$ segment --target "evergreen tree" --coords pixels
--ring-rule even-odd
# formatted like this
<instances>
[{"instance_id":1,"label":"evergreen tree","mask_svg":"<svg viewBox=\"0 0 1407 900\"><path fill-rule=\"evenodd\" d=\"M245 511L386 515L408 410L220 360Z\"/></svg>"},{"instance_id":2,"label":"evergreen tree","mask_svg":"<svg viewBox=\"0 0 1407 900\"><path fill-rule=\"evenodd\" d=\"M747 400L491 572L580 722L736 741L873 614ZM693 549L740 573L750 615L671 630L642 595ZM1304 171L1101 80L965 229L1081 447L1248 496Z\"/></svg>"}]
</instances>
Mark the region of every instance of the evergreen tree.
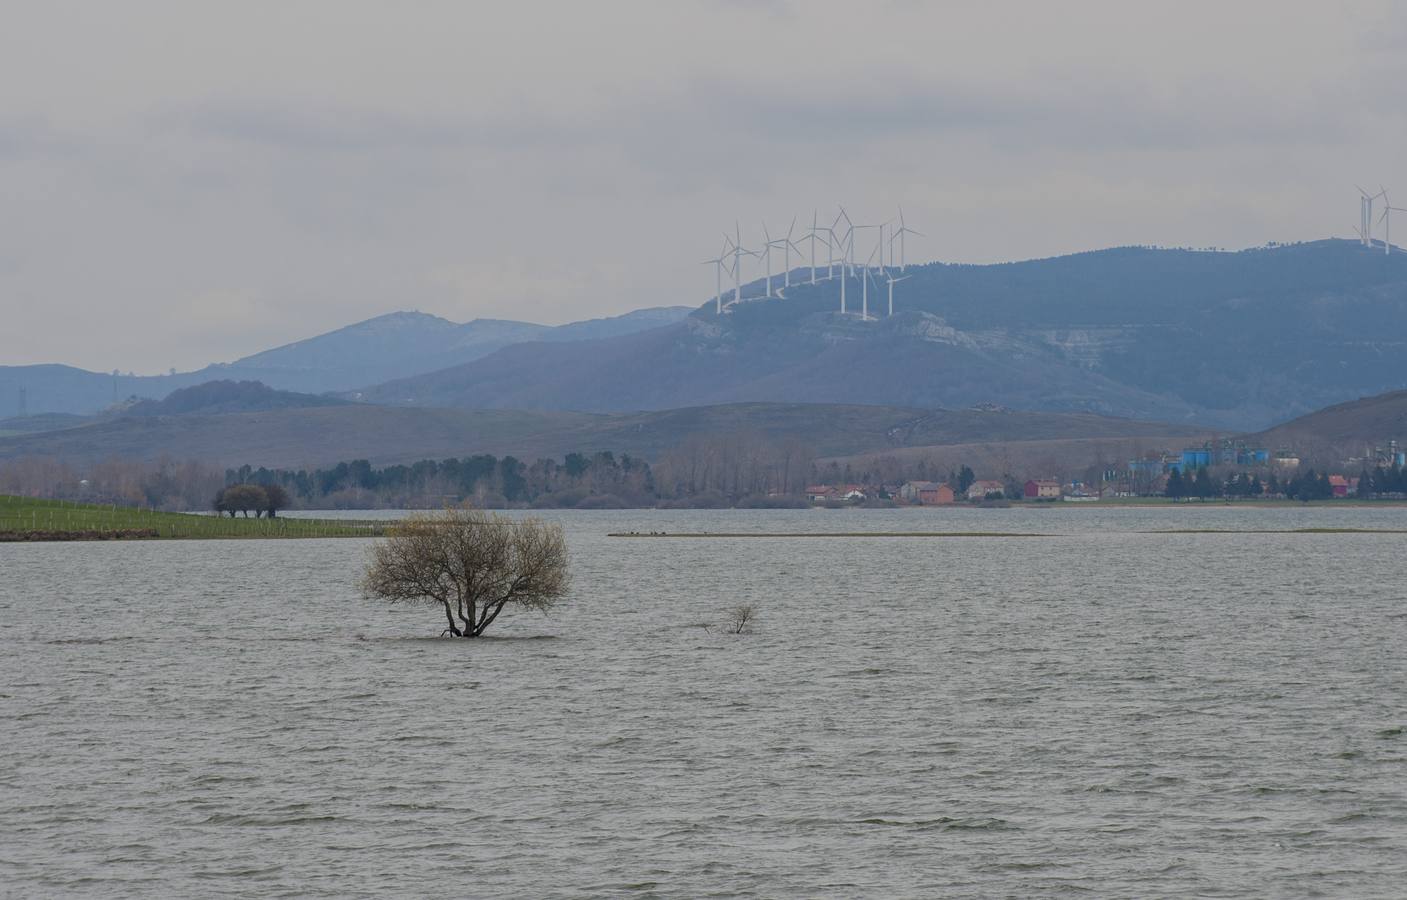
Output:
<instances>
[{"instance_id":1,"label":"evergreen tree","mask_svg":"<svg viewBox=\"0 0 1407 900\"><path fill-rule=\"evenodd\" d=\"M976 480L974 471L966 465L963 465L958 473L958 482L957 492L961 493L965 493Z\"/></svg>"},{"instance_id":2,"label":"evergreen tree","mask_svg":"<svg viewBox=\"0 0 1407 900\"><path fill-rule=\"evenodd\" d=\"M1169 474L1166 487L1164 492L1165 496L1176 500L1186 496L1186 486L1179 468L1173 468Z\"/></svg>"},{"instance_id":3,"label":"evergreen tree","mask_svg":"<svg viewBox=\"0 0 1407 900\"><path fill-rule=\"evenodd\" d=\"M1199 498L1204 500L1213 496L1214 490L1209 474L1206 467L1204 466L1198 468L1194 478L1192 491L1188 492Z\"/></svg>"}]
</instances>

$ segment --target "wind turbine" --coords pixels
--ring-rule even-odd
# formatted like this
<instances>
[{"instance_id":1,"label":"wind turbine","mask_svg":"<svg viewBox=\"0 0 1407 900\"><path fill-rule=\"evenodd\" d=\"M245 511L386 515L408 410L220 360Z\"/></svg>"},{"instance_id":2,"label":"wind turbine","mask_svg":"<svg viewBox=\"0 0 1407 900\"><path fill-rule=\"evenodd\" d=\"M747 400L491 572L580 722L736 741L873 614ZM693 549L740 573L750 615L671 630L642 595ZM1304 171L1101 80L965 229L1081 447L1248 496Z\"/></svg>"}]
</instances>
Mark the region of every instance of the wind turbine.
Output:
<instances>
[{"instance_id":1,"label":"wind turbine","mask_svg":"<svg viewBox=\"0 0 1407 900\"><path fill-rule=\"evenodd\" d=\"M853 224L848 234L849 238L849 246L852 274L853 276L855 267L855 249L854 232L871 228L883 228L872 224ZM869 262L874 260L874 254L872 253L863 268L867 271L869 266Z\"/></svg>"},{"instance_id":2,"label":"wind turbine","mask_svg":"<svg viewBox=\"0 0 1407 900\"><path fill-rule=\"evenodd\" d=\"M892 317L894 313L893 299L894 297L894 284L900 281L907 280L910 276L903 276L896 278L891 274L887 275L888 285L888 315Z\"/></svg>"},{"instance_id":3,"label":"wind turbine","mask_svg":"<svg viewBox=\"0 0 1407 900\"><path fill-rule=\"evenodd\" d=\"M882 273L884 269L884 254L883 250L884 242L884 230L888 223L885 223L878 226L878 234L876 246L878 253L878 268Z\"/></svg>"},{"instance_id":4,"label":"wind turbine","mask_svg":"<svg viewBox=\"0 0 1407 900\"><path fill-rule=\"evenodd\" d=\"M785 271L784 276L784 289L790 288L790 253L794 248L800 257L801 253L800 249L791 239L796 223L796 217L794 216L785 238L782 239L784 254ZM813 272L813 284L814 282L814 270Z\"/></svg>"},{"instance_id":5,"label":"wind turbine","mask_svg":"<svg viewBox=\"0 0 1407 900\"><path fill-rule=\"evenodd\" d=\"M848 267L849 273L853 278L854 272L853 250L854 248L853 235L856 228L843 206L839 206L840 211L836 221L837 225L842 217L846 222L845 237L840 240L842 250L841 261L843 270ZM849 249L845 250L847 245Z\"/></svg>"},{"instance_id":6,"label":"wind turbine","mask_svg":"<svg viewBox=\"0 0 1407 900\"><path fill-rule=\"evenodd\" d=\"M868 315L868 285L871 280L870 269L870 265L874 260L876 254L881 252L882 244L877 244L867 260L861 274L862 288L862 320L867 321L871 318Z\"/></svg>"},{"instance_id":7,"label":"wind turbine","mask_svg":"<svg viewBox=\"0 0 1407 900\"><path fill-rule=\"evenodd\" d=\"M893 232L890 239L890 245L891 267L893 263L893 243L896 238L900 241L900 272L906 271L906 243L905 236L910 233L920 237L926 236L913 229L908 229L905 222L901 206L898 206L898 219L901 226Z\"/></svg>"},{"instance_id":8,"label":"wind turbine","mask_svg":"<svg viewBox=\"0 0 1407 900\"><path fill-rule=\"evenodd\" d=\"M1391 206L1385 191L1383 191L1384 207L1382 215L1379 221L1385 225L1384 249L1385 255L1390 255L1391 246L1390 229L1390 211L1402 211L1407 212L1407 209L1394 207Z\"/></svg>"},{"instance_id":9,"label":"wind turbine","mask_svg":"<svg viewBox=\"0 0 1407 900\"><path fill-rule=\"evenodd\" d=\"M770 254L772 246L772 241L764 220L763 224L764 240L761 252L765 262L765 298L771 298L771 259Z\"/></svg>"},{"instance_id":10,"label":"wind turbine","mask_svg":"<svg viewBox=\"0 0 1407 900\"><path fill-rule=\"evenodd\" d=\"M810 284L814 286L816 283L816 270L815 247L818 229L818 210L813 210L813 224L806 238L810 241Z\"/></svg>"},{"instance_id":11,"label":"wind turbine","mask_svg":"<svg viewBox=\"0 0 1407 900\"><path fill-rule=\"evenodd\" d=\"M1372 232L1373 222L1372 218L1373 202L1380 196L1385 197L1386 191L1382 188L1378 194L1370 195L1360 186L1355 185L1361 194L1360 207L1360 217L1361 227L1359 231L1360 237L1365 246L1372 247Z\"/></svg>"},{"instance_id":12,"label":"wind turbine","mask_svg":"<svg viewBox=\"0 0 1407 900\"><path fill-rule=\"evenodd\" d=\"M729 258L729 247L730 240L725 232L723 247L719 257L703 261L704 265L713 264L716 268L716 293L715 298L717 314L721 315L722 309L721 295L722 291L722 275L725 261Z\"/></svg>"},{"instance_id":13,"label":"wind turbine","mask_svg":"<svg viewBox=\"0 0 1407 900\"><path fill-rule=\"evenodd\" d=\"M841 214L837 215L831 226L821 229L826 232L828 248L827 279L829 280L834 278L834 250L841 245L836 230L841 218L844 214L842 209Z\"/></svg>"},{"instance_id":14,"label":"wind turbine","mask_svg":"<svg viewBox=\"0 0 1407 900\"><path fill-rule=\"evenodd\" d=\"M743 248L740 242L740 226L735 219L735 235L731 242L733 248L731 252L732 260L732 270L734 278L734 303L740 302L740 285L741 257L744 255L757 256L758 254Z\"/></svg>"}]
</instances>

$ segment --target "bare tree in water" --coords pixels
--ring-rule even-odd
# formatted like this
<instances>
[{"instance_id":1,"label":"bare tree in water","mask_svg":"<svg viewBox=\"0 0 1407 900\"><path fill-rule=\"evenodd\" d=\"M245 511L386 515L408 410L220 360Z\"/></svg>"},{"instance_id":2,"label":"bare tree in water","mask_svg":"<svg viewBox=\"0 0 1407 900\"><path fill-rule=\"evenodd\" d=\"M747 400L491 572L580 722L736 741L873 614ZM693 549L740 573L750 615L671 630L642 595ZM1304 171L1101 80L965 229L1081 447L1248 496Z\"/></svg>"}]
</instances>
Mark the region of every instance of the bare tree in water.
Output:
<instances>
[{"instance_id":1,"label":"bare tree in water","mask_svg":"<svg viewBox=\"0 0 1407 900\"><path fill-rule=\"evenodd\" d=\"M478 637L510 603L529 609L548 610L569 591L568 554L562 528L536 519L516 520L476 511L448 510L441 514L411 517L396 526L387 539L376 544L362 582L364 595L397 603L440 604L448 622L447 635Z\"/></svg>"},{"instance_id":2,"label":"bare tree in water","mask_svg":"<svg viewBox=\"0 0 1407 900\"><path fill-rule=\"evenodd\" d=\"M751 624L757 617L757 608L751 604L741 604L728 609L726 628L730 633L741 634L750 629Z\"/></svg>"}]
</instances>

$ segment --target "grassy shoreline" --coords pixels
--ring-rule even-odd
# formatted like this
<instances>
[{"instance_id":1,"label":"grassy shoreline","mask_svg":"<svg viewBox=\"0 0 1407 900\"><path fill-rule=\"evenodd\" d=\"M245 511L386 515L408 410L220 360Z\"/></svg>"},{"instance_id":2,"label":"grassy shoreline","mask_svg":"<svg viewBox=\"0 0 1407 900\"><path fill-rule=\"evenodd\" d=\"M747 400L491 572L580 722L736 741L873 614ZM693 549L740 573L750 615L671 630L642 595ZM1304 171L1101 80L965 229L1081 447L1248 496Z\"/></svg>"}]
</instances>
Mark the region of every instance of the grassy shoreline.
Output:
<instances>
[{"instance_id":1,"label":"grassy shoreline","mask_svg":"<svg viewBox=\"0 0 1407 900\"><path fill-rule=\"evenodd\" d=\"M234 518L186 513L161 512L149 509L0 495L0 542L92 540L111 540L287 538L373 537L382 535L391 523L383 521L305 519L301 518Z\"/></svg>"}]
</instances>

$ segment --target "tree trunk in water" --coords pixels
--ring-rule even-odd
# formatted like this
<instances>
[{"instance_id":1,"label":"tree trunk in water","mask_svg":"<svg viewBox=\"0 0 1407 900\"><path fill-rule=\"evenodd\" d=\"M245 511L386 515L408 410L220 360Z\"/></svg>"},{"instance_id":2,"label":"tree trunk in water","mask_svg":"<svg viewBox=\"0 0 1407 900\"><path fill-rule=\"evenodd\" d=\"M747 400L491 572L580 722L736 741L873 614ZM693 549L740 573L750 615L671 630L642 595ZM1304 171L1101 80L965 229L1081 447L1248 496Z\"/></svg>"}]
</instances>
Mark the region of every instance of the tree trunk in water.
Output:
<instances>
[{"instance_id":1,"label":"tree trunk in water","mask_svg":"<svg viewBox=\"0 0 1407 900\"><path fill-rule=\"evenodd\" d=\"M458 637L462 635L462 633L456 624L448 603L443 603L449 625L448 630L453 636Z\"/></svg>"},{"instance_id":2,"label":"tree trunk in water","mask_svg":"<svg viewBox=\"0 0 1407 900\"><path fill-rule=\"evenodd\" d=\"M463 624L462 632L462 636L471 638L478 636L478 631L475 627L475 619L476 605L471 599L466 605L462 600L458 614ZM465 613L465 608L467 604L467 616Z\"/></svg>"}]
</instances>

